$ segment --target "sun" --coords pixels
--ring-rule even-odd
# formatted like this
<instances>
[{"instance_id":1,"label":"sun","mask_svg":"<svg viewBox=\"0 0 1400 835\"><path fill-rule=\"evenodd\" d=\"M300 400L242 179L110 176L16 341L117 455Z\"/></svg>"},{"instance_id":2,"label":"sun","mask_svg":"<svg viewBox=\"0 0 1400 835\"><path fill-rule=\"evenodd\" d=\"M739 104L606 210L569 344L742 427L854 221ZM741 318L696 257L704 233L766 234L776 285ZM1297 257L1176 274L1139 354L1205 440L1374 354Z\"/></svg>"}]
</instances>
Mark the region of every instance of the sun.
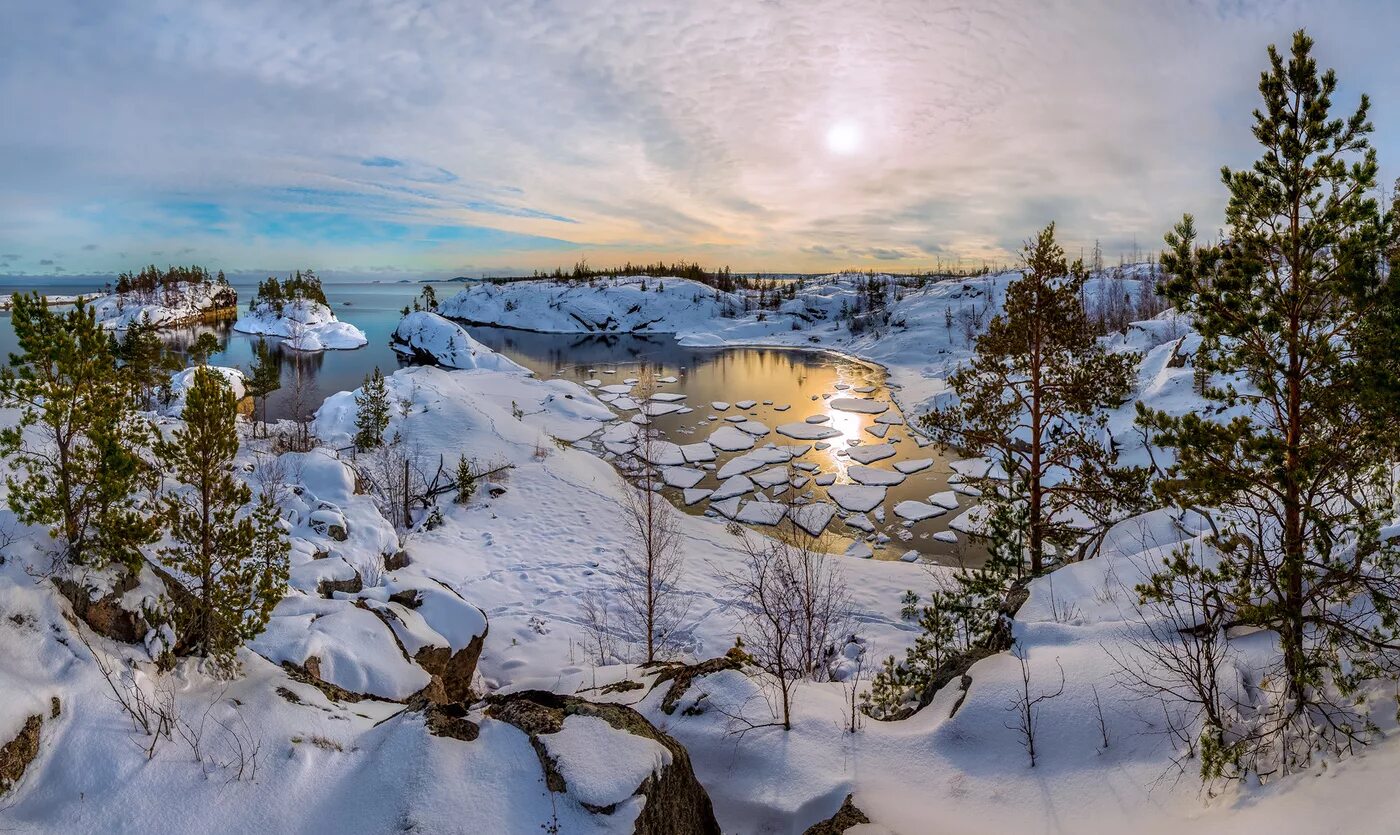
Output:
<instances>
[{"instance_id":1,"label":"sun","mask_svg":"<svg viewBox=\"0 0 1400 835\"><path fill-rule=\"evenodd\" d=\"M861 132L859 126L849 121L841 121L830 126L826 134L826 144L829 151L841 155L849 155L854 153L859 149L861 141Z\"/></svg>"}]
</instances>

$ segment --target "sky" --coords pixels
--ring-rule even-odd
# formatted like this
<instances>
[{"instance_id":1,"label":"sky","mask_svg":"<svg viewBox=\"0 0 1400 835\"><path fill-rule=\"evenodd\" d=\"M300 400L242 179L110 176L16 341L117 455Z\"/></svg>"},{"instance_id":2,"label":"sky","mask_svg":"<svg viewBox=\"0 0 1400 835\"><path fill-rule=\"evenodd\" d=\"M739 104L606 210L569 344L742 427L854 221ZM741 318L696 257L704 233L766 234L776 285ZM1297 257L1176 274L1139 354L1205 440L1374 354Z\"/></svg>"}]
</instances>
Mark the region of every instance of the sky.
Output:
<instances>
[{"instance_id":1,"label":"sky","mask_svg":"<svg viewBox=\"0 0 1400 835\"><path fill-rule=\"evenodd\" d=\"M1220 165L1245 166L1257 156L1249 129L1267 43L1287 44L1294 28L1307 27L1321 63L1339 71L1338 110L1370 92L1383 178L1400 174L1400 3L1269 0L925 0L631 0L627 2L320 0L0 0L0 274L55 275L110 273L150 264L197 263L234 272L282 272L299 266L349 274L445 276L509 273L564 264L686 259L743 270L810 272L852 267L897 270L1012 262L1023 240L1052 220L1072 256L1099 240L1110 259L1159 250L1162 233L1187 210L1209 231L1224 217Z\"/></svg>"}]
</instances>

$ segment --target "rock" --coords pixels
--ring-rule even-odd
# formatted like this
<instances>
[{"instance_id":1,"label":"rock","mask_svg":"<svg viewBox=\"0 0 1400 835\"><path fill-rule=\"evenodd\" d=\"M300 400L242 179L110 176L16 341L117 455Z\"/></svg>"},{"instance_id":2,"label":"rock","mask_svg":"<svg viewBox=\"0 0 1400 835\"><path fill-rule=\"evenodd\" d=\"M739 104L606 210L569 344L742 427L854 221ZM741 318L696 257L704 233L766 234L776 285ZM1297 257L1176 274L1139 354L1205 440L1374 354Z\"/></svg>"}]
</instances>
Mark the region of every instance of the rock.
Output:
<instances>
[{"instance_id":1,"label":"rock","mask_svg":"<svg viewBox=\"0 0 1400 835\"><path fill-rule=\"evenodd\" d=\"M123 596L138 585L137 575L127 572L120 578L109 593L95 599L91 596L92 589L74 580L56 576L52 581L62 595L69 600L76 615L95 632L110 639L131 644L141 644L151 627L142 612L126 610L121 604Z\"/></svg>"},{"instance_id":2,"label":"rock","mask_svg":"<svg viewBox=\"0 0 1400 835\"><path fill-rule=\"evenodd\" d=\"M649 723L641 714L624 705L593 703L579 697L534 690L490 697L486 716L514 725L528 735L540 759L548 787L552 792L567 793L568 786L539 737L560 732L567 717L575 715L599 718L620 733L629 733L660 743L669 753L671 762L645 778L633 794L644 796L645 802L632 831L638 835L719 835L720 831L708 795L695 776L688 754L681 744ZM595 809L585 806L600 814L609 814L613 807Z\"/></svg>"},{"instance_id":3,"label":"rock","mask_svg":"<svg viewBox=\"0 0 1400 835\"><path fill-rule=\"evenodd\" d=\"M653 678L652 689L667 681L672 683L663 698L661 708L666 714L672 714L693 681L697 678L725 670L739 670L749 660L747 654L737 647L733 647L723 656L713 658L691 665L678 664L664 669Z\"/></svg>"},{"instance_id":4,"label":"rock","mask_svg":"<svg viewBox=\"0 0 1400 835\"><path fill-rule=\"evenodd\" d=\"M352 577L345 579L321 579L317 586L318 594L325 598L332 598L337 591L349 594L354 594L363 590L363 581L360 573L356 570Z\"/></svg>"},{"instance_id":5,"label":"rock","mask_svg":"<svg viewBox=\"0 0 1400 835\"><path fill-rule=\"evenodd\" d=\"M441 682L443 701L467 704L477 699L470 687L484 643L484 634L473 639L466 647L455 652L446 647L424 647L417 652L413 659L420 667Z\"/></svg>"},{"instance_id":6,"label":"rock","mask_svg":"<svg viewBox=\"0 0 1400 835\"><path fill-rule=\"evenodd\" d=\"M810 827L805 831L804 835L839 835L858 825L872 823L869 819L853 802L853 795L848 794L840 808L833 816Z\"/></svg>"},{"instance_id":7,"label":"rock","mask_svg":"<svg viewBox=\"0 0 1400 835\"><path fill-rule=\"evenodd\" d=\"M0 796L6 794L22 777L29 764L36 758L39 752L40 734L42 719L41 714L33 714L28 717L17 735L0 749Z\"/></svg>"},{"instance_id":8,"label":"rock","mask_svg":"<svg viewBox=\"0 0 1400 835\"><path fill-rule=\"evenodd\" d=\"M451 738L466 742L474 741L479 736L480 728L478 724L466 718L467 710L465 706L457 703L439 704L423 700L411 702L409 709L423 714L428 731L435 736Z\"/></svg>"},{"instance_id":9,"label":"rock","mask_svg":"<svg viewBox=\"0 0 1400 835\"><path fill-rule=\"evenodd\" d=\"M329 700L336 701L355 702L378 697L349 691L323 680L320 673L320 658L312 655L301 666L288 661L283 662L282 666L292 680L315 687L323 692Z\"/></svg>"}]
</instances>

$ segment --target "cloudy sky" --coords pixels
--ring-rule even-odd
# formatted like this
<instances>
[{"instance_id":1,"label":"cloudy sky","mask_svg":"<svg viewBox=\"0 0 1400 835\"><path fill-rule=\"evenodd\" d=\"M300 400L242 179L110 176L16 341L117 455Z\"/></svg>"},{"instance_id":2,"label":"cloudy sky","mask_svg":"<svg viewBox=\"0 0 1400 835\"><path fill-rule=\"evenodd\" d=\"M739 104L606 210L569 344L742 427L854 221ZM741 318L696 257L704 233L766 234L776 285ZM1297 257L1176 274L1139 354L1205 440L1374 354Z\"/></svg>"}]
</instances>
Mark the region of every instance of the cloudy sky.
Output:
<instances>
[{"instance_id":1,"label":"cloudy sky","mask_svg":"<svg viewBox=\"0 0 1400 835\"><path fill-rule=\"evenodd\" d=\"M1185 210L1213 229L1223 213L1218 167L1252 160L1249 120L1266 45L1305 25L1317 39L1320 59L1340 72L1344 106L1369 90L1384 176L1400 173L1400 3L1280 2L1273 0L977 0L631 0L627 2L358 0L351 2L264 0L11 0L0 5L0 274L107 273L148 263L197 262L234 271L291 269L450 274L665 257L773 271L868 266L900 269L1007 259L1035 228L1055 219L1072 251L1099 238L1110 255L1157 248L1162 232Z\"/></svg>"}]
</instances>

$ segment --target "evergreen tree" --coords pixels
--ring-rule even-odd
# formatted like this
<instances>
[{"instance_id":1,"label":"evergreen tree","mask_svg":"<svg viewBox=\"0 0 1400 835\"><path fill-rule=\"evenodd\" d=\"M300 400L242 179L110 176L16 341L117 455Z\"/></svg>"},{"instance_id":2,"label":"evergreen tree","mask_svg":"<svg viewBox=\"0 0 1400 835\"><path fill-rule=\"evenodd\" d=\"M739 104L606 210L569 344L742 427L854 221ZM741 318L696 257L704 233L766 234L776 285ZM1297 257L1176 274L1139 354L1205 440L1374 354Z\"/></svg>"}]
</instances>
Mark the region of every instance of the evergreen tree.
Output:
<instances>
[{"instance_id":1,"label":"evergreen tree","mask_svg":"<svg viewBox=\"0 0 1400 835\"><path fill-rule=\"evenodd\" d=\"M1253 131L1264 153L1250 169L1221 171L1229 193L1225 241L1199 248L1189 214L1167 237L1165 295L1192 317L1204 340L1195 362L1219 381L1203 393L1231 418L1208 414L1174 415L1139 407L1140 421L1161 445L1175 448L1176 460L1156 488L1162 499L1180 507L1209 508L1214 531L1206 543L1219 554L1219 564L1206 566L1178 558L1139 590L1147 600L1170 602L1184 583L1203 583L1221 611L1212 629L1236 622L1269 629L1277 636L1282 670L1264 680L1268 703L1257 718L1214 755L1260 771L1307 762L1318 749L1346 750L1371 727L1358 708L1360 682L1379 675L1395 678L1400 640L1400 562L1394 542L1381 539L1380 528L1390 516L1391 470L1400 436L1400 284L1382 261L1396 247L1395 219L1372 198L1377 170L1366 96L1346 118L1331 117L1335 74L1317 70L1308 36L1299 31L1287 59L1271 46Z\"/></svg>"},{"instance_id":2,"label":"evergreen tree","mask_svg":"<svg viewBox=\"0 0 1400 835\"><path fill-rule=\"evenodd\" d=\"M1065 519L1071 508L1106 521L1145 491L1140 472L1117 469L1115 449L1105 441L1106 409L1120 405L1130 394L1136 354L1107 354L1087 329L1079 291L1087 276L1079 262L1068 266L1051 224L1024 247L1024 275L1008 286L1003 310L977 339L971 363L948 378L957 402L924 415L920 421L942 443L1001 464L1005 483L989 477L978 480L985 500L1006 515L1014 504L1024 504L1026 543L1032 574L1042 571L1047 546L1053 546L1061 556L1084 534Z\"/></svg>"},{"instance_id":3,"label":"evergreen tree","mask_svg":"<svg viewBox=\"0 0 1400 835\"><path fill-rule=\"evenodd\" d=\"M457 489L456 502L462 504L469 502L476 491L476 477L474 473L472 464L465 455L460 455L456 471L456 485Z\"/></svg>"},{"instance_id":4,"label":"evergreen tree","mask_svg":"<svg viewBox=\"0 0 1400 835\"><path fill-rule=\"evenodd\" d=\"M209 359L212 355L221 351L222 347L218 339L214 334L206 332L200 334L192 345L189 351L190 357L196 365L202 366L207 365Z\"/></svg>"},{"instance_id":5,"label":"evergreen tree","mask_svg":"<svg viewBox=\"0 0 1400 835\"><path fill-rule=\"evenodd\" d=\"M134 412L137 389L129 375L120 372L109 336L96 322L93 310L80 303L66 313L54 313L37 293L15 296L12 323L21 353L10 355L10 366L0 371L0 398L22 410L18 424L0 430L0 451L12 462L19 474L8 478L8 505L22 522L48 524L65 557L75 563L98 566L114 560L134 569L142 560L138 547L155 538L155 525L148 510L133 497L151 468L141 455L150 444L150 424Z\"/></svg>"},{"instance_id":6,"label":"evergreen tree","mask_svg":"<svg viewBox=\"0 0 1400 835\"><path fill-rule=\"evenodd\" d=\"M438 308L438 302L435 290L429 283L423 287L421 295L424 309L428 311L436 312Z\"/></svg>"},{"instance_id":7,"label":"evergreen tree","mask_svg":"<svg viewBox=\"0 0 1400 835\"><path fill-rule=\"evenodd\" d=\"M176 597L176 624L194 654L209 658L217 669L228 673L236 670L235 652L242 642L261 633L279 596L276 592L285 576L285 564L272 556L284 552L281 529L265 514L242 512L252 497L249 487L234 477L231 471L238 444L235 395L221 374L201 367L194 373L182 413L184 425L156 446L163 465L181 484L162 497L162 516L174 544L162 550L165 562L186 584L190 595Z\"/></svg>"},{"instance_id":8,"label":"evergreen tree","mask_svg":"<svg viewBox=\"0 0 1400 835\"><path fill-rule=\"evenodd\" d=\"M380 370L376 367L372 373L366 377L360 392L355 395L357 407L355 445L363 451L383 444L383 432L388 428L391 414L386 382Z\"/></svg>"},{"instance_id":9,"label":"evergreen tree","mask_svg":"<svg viewBox=\"0 0 1400 835\"><path fill-rule=\"evenodd\" d=\"M245 381L246 392L258 403L259 424L266 433L266 402L269 395L281 387L281 368L277 358L268 342L261 337L254 347L254 358Z\"/></svg>"},{"instance_id":10,"label":"evergreen tree","mask_svg":"<svg viewBox=\"0 0 1400 835\"><path fill-rule=\"evenodd\" d=\"M165 347L154 327L144 322L137 322L125 328L119 341L114 333L111 337L113 353L139 395L141 404L149 404L157 390L168 383L171 374L179 369L181 365L177 356Z\"/></svg>"}]
</instances>

